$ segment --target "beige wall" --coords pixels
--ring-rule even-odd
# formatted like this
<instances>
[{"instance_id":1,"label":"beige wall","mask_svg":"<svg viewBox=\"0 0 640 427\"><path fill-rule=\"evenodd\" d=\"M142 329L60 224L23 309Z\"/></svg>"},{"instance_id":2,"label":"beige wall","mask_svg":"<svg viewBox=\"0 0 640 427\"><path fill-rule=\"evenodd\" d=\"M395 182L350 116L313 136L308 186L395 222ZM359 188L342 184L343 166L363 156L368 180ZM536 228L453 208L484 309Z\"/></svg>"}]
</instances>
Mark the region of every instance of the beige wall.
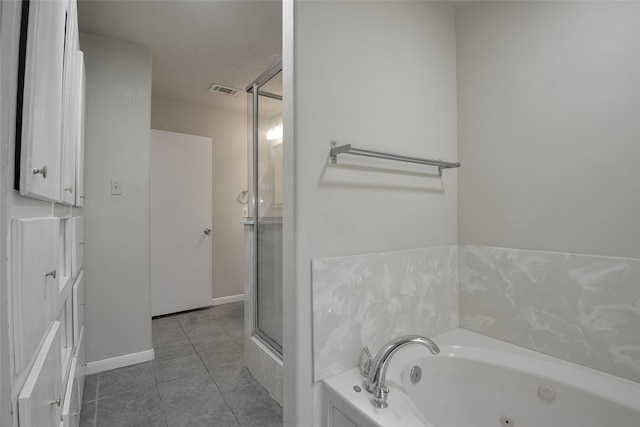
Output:
<instances>
[{"instance_id":1,"label":"beige wall","mask_svg":"<svg viewBox=\"0 0 640 427\"><path fill-rule=\"evenodd\" d=\"M147 47L82 33L80 40L85 59L87 86L86 103L85 199L84 215L85 231L86 311L85 320L87 352L87 361L93 362L152 350L151 327L149 230L149 142L151 74L151 52ZM110 179L122 179L122 196L110 196Z\"/></svg>"},{"instance_id":2,"label":"beige wall","mask_svg":"<svg viewBox=\"0 0 640 427\"><path fill-rule=\"evenodd\" d=\"M247 129L246 112L240 111L213 109L200 105L188 104L156 98L152 98L151 113L151 128L156 129L210 137L213 141L213 218L212 222L213 248L213 298L218 298L244 294L244 243L241 210L243 205L237 202L236 198L242 189L247 187ZM225 96L213 94L211 96Z\"/></svg>"},{"instance_id":3,"label":"beige wall","mask_svg":"<svg viewBox=\"0 0 640 427\"><path fill-rule=\"evenodd\" d=\"M459 159L462 163L459 176L459 243L635 258L640 256L640 151L640 2L473 2L456 13L457 38Z\"/></svg>"},{"instance_id":4,"label":"beige wall","mask_svg":"<svg viewBox=\"0 0 640 427\"><path fill-rule=\"evenodd\" d=\"M320 412L319 398L320 388L312 389L312 327L309 312L311 301L311 259L457 243L457 170L446 170L440 179L436 168L367 158L340 157L338 166L329 164L330 140L394 153L453 161L457 160L456 137L456 80L454 10L438 2L295 2L295 63L292 75L285 73L285 127L294 125L294 138L288 140L285 129L285 160L294 151L293 165L285 163L285 183L290 179L294 186L295 220L294 250L285 247L285 294L295 296L293 301L287 296L285 314L285 388L285 420L288 425L309 425L309 414ZM295 82L294 99L287 98L290 81L291 76ZM289 225L284 231L286 245L292 245L287 236ZM295 415L286 408L295 402ZM296 380L292 385L288 379L294 371ZM289 264L289 253L295 257L294 265ZM294 267L294 279L287 271ZM289 101L293 101L293 113L289 109ZM285 223L290 220L285 210Z\"/></svg>"}]
</instances>

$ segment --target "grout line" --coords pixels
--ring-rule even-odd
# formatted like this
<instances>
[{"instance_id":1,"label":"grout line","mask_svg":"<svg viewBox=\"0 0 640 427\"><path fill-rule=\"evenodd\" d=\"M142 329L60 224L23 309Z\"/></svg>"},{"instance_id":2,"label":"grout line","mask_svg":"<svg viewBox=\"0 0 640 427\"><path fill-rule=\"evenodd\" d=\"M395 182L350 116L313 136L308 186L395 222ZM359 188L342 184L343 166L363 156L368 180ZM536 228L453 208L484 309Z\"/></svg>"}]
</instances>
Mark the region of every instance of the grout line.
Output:
<instances>
[{"instance_id":1,"label":"grout line","mask_svg":"<svg viewBox=\"0 0 640 427\"><path fill-rule=\"evenodd\" d=\"M93 427L97 427L98 409L99 398L100 386L100 380L101 374L98 374L97 380L96 383L95 405L94 412Z\"/></svg>"}]
</instances>

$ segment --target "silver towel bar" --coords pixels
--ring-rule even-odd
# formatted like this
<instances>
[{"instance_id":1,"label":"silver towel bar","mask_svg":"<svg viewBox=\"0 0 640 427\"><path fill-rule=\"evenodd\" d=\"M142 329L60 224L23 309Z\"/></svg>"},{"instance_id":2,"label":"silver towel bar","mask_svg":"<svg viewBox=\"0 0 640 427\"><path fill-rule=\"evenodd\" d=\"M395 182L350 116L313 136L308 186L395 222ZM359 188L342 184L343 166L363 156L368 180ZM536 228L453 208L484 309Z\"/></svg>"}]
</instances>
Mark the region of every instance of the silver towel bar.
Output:
<instances>
[{"instance_id":1,"label":"silver towel bar","mask_svg":"<svg viewBox=\"0 0 640 427\"><path fill-rule=\"evenodd\" d=\"M353 147L349 144L338 146L336 141L331 141L331 147L330 151L331 163L337 163L337 158L338 154L348 154L392 160L406 162L429 165L438 167L439 175L442 176L442 169L452 168L456 168L460 167L460 162L447 162L440 160L435 160L399 155L377 151Z\"/></svg>"}]
</instances>

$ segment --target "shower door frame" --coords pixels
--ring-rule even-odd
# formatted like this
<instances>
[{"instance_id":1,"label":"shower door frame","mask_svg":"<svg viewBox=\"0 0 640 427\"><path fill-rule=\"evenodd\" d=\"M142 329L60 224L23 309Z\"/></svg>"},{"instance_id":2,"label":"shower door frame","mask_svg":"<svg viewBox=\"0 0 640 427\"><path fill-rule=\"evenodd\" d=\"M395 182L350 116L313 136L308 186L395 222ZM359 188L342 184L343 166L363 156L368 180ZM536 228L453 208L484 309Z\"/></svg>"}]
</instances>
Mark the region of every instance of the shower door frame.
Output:
<instances>
[{"instance_id":1,"label":"shower door frame","mask_svg":"<svg viewBox=\"0 0 640 427\"><path fill-rule=\"evenodd\" d=\"M283 347L258 327L258 254L258 233L259 229L258 210L258 199L259 175L258 171L259 129L258 125L259 119L259 96L264 96L282 101L283 96L267 92L261 91L259 89L278 74L282 72L282 60L281 58L258 77L246 88L246 92L252 94L252 146L253 150L252 163L252 199L253 211L252 256L251 264L252 266L252 293L254 300L252 304L253 314L252 335L256 337L271 349L276 354L282 359L283 353Z\"/></svg>"}]
</instances>

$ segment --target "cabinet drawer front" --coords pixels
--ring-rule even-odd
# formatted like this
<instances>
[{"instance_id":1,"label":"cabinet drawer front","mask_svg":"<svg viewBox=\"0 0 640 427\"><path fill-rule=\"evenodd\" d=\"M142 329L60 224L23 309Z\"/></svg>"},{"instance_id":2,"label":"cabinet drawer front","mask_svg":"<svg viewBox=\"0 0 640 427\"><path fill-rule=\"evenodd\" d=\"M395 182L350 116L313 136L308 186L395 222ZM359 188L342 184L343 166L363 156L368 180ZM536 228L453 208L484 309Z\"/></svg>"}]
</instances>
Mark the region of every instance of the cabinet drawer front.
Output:
<instances>
[{"instance_id":1,"label":"cabinet drawer front","mask_svg":"<svg viewBox=\"0 0 640 427\"><path fill-rule=\"evenodd\" d=\"M62 389L60 334L60 322L52 322L41 349L27 378L18 398L19 427L57 427L61 417Z\"/></svg>"},{"instance_id":2,"label":"cabinet drawer front","mask_svg":"<svg viewBox=\"0 0 640 427\"><path fill-rule=\"evenodd\" d=\"M27 366L34 355L50 323L56 314L54 311L59 289L58 261L59 218L35 218L31 219L13 219L12 224L12 289L15 372L20 373Z\"/></svg>"}]
</instances>

